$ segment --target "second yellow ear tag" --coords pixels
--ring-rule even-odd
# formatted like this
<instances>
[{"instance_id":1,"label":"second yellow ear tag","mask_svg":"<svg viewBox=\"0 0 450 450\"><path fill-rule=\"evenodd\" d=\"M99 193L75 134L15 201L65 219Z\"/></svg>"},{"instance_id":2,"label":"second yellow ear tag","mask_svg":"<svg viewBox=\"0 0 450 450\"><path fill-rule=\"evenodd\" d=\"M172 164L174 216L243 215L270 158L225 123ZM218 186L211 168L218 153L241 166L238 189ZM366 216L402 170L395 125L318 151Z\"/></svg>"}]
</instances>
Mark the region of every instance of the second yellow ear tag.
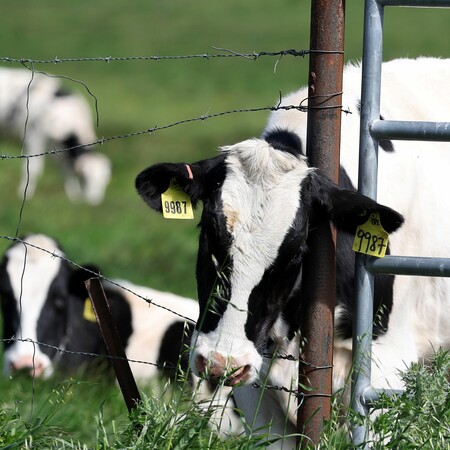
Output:
<instances>
[{"instance_id":1,"label":"second yellow ear tag","mask_svg":"<svg viewBox=\"0 0 450 450\"><path fill-rule=\"evenodd\" d=\"M379 211L371 214L367 222L357 227L354 241L352 249L356 252L362 253L380 258L385 256L388 243L389 234L382 227L380 220Z\"/></svg>"},{"instance_id":2,"label":"second yellow ear tag","mask_svg":"<svg viewBox=\"0 0 450 450\"><path fill-rule=\"evenodd\" d=\"M162 210L164 218L169 219L193 219L194 215L190 197L184 192L181 189L172 179L169 186L169 187L165 192L161 194Z\"/></svg>"},{"instance_id":3,"label":"second yellow ear tag","mask_svg":"<svg viewBox=\"0 0 450 450\"><path fill-rule=\"evenodd\" d=\"M88 321L97 323L97 321L96 317L90 298L86 298L85 301L83 313L83 318Z\"/></svg>"}]
</instances>

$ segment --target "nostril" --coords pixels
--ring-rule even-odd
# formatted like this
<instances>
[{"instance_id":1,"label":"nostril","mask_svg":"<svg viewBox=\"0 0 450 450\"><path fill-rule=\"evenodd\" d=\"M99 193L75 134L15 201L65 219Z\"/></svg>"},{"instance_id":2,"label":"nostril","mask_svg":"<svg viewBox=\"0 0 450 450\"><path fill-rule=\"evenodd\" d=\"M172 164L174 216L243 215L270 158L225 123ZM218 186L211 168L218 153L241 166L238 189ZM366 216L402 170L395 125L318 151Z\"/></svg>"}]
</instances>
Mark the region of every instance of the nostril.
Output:
<instances>
[{"instance_id":1,"label":"nostril","mask_svg":"<svg viewBox=\"0 0 450 450\"><path fill-rule=\"evenodd\" d=\"M38 363L37 363L31 368L30 372L30 376L33 377L39 377L43 374L44 370L44 364L40 362Z\"/></svg>"},{"instance_id":2,"label":"nostril","mask_svg":"<svg viewBox=\"0 0 450 450\"><path fill-rule=\"evenodd\" d=\"M207 359L201 355L198 355L196 358L195 363L195 367L199 375L203 374L206 372L207 368Z\"/></svg>"},{"instance_id":3,"label":"nostril","mask_svg":"<svg viewBox=\"0 0 450 450\"><path fill-rule=\"evenodd\" d=\"M250 377L251 373L251 365L246 364L248 365L242 366L233 371L228 378L228 383L226 383L230 386L233 386L237 384L242 382L246 382Z\"/></svg>"}]
</instances>

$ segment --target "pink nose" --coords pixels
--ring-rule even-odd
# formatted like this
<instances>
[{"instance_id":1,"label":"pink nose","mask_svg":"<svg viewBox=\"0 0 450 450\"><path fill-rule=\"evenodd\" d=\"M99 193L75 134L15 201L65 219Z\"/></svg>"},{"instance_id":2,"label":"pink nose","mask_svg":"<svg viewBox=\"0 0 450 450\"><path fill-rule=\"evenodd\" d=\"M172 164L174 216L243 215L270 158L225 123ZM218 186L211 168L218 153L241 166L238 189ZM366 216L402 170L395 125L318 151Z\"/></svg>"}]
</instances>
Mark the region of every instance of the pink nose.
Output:
<instances>
[{"instance_id":1,"label":"pink nose","mask_svg":"<svg viewBox=\"0 0 450 450\"><path fill-rule=\"evenodd\" d=\"M33 358L32 356L21 356L18 360L11 362L11 368L13 372L17 372L21 371L27 373L32 377L40 377L44 371L45 367L44 363L37 358Z\"/></svg>"},{"instance_id":2,"label":"pink nose","mask_svg":"<svg viewBox=\"0 0 450 450\"><path fill-rule=\"evenodd\" d=\"M195 362L196 369L200 375L204 375L208 379L214 383L224 380L224 384L228 386L234 386L239 383L245 382L250 378L251 366L249 365L239 365L234 358L230 357L227 358L217 352L211 352L208 359L201 355L197 355Z\"/></svg>"}]
</instances>

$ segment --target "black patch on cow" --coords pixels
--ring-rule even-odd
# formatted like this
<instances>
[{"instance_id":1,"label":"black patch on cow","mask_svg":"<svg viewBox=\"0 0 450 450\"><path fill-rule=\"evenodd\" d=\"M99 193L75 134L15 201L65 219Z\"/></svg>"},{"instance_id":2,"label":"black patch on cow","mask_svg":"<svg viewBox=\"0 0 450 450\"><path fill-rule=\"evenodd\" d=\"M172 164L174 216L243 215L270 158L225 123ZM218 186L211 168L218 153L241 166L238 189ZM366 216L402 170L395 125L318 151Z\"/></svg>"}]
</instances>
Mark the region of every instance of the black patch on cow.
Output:
<instances>
[{"instance_id":1,"label":"black patch on cow","mask_svg":"<svg viewBox=\"0 0 450 450\"><path fill-rule=\"evenodd\" d=\"M88 151L85 147L80 147L81 143L77 136L75 134L71 134L65 138L61 143L62 149L69 149L64 153L68 155L69 162L73 165L78 157L84 154Z\"/></svg>"},{"instance_id":2,"label":"black patch on cow","mask_svg":"<svg viewBox=\"0 0 450 450\"><path fill-rule=\"evenodd\" d=\"M379 145L384 151L389 152L394 152L395 150L394 146L392 141L387 139L380 139L378 142ZM361 101L359 100L357 104L357 110L359 115L361 115ZM380 120L385 120L385 119L381 114L380 116Z\"/></svg>"},{"instance_id":3,"label":"black patch on cow","mask_svg":"<svg viewBox=\"0 0 450 450\"><path fill-rule=\"evenodd\" d=\"M61 260L61 264L58 272L51 284L48 292L46 301L40 314L37 324L37 341L57 347L63 347L67 324L67 305L66 300L68 295L67 286L67 282L70 275L71 269L67 261ZM40 345L40 350L53 360L57 354L57 350L53 348L44 345Z\"/></svg>"},{"instance_id":4,"label":"black patch on cow","mask_svg":"<svg viewBox=\"0 0 450 450\"><path fill-rule=\"evenodd\" d=\"M65 97L70 96L73 94L68 89L62 86L55 91L53 95L56 97Z\"/></svg>"},{"instance_id":5,"label":"black patch on cow","mask_svg":"<svg viewBox=\"0 0 450 450\"><path fill-rule=\"evenodd\" d=\"M175 380L179 374L187 373L189 364L189 348L191 341L192 334L194 330L194 324L183 321L176 321L167 328L161 342L157 359L158 369L163 375L172 380Z\"/></svg>"},{"instance_id":6,"label":"black patch on cow","mask_svg":"<svg viewBox=\"0 0 450 450\"><path fill-rule=\"evenodd\" d=\"M19 325L19 313L17 309L17 303L14 295L12 286L7 272L7 268L9 260L10 259L5 255L0 264L0 297L3 322L3 339L5 339L4 344L5 348L6 348L13 344L13 341L7 341L16 335Z\"/></svg>"},{"instance_id":7,"label":"black patch on cow","mask_svg":"<svg viewBox=\"0 0 450 450\"><path fill-rule=\"evenodd\" d=\"M252 341L259 352L263 353L268 344L267 340L271 329L281 313L289 328L289 338L293 338L293 334L299 327L299 302L290 295L296 283L301 267L303 256L307 250L306 241L309 225L309 218L303 209L299 208L292 225L281 245L277 257L270 268L266 270L260 282L251 292L248 303L249 312L245 326L246 337Z\"/></svg>"},{"instance_id":8,"label":"black patch on cow","mask_svg":"<svg viewBox=\"0 0 450 450\"><path fill-rule=\"evenodd\" d=\"M231 244L231 237L226 228L226 219L222 211L222 203L220 197L220 191L217 191L205 202L200 225L199 247L196 268L198 296L200 307L200 316L195 328L205 333L214 330L227 307L231 294L230 286L227 281L232 270L232 261L229 256L229 251Z\"/></svg>"},{"instance_id":9,"label":"black patch on cow","mask_svg":"<svg viewBox=\"0 0 450 450\"><path fill-rule=\"evenodd\" d=\"M287 130L281 129L276 128L264 134L263 138L274 148L285 152L290 153L296 156L302 154L302 143L300 137L295 133Z\"/></svg>"}]
</instances>

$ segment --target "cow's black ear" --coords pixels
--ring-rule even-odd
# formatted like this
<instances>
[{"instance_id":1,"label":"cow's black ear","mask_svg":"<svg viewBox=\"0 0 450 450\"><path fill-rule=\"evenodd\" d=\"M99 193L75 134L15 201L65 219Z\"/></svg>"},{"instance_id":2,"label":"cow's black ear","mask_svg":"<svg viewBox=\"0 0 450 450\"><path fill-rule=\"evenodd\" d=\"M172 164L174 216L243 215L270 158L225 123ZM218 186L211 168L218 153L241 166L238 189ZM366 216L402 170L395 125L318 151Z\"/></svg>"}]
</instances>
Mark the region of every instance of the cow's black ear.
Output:
<instances>
[{"instance_id":1,"label":"cow's black ear","mask_svg":"<svg viewBox=\"0 0 450 450\"><path fill-rule=\"evenodd\" d=\"M100 269L96 265L90 264L86 264L81 267L75 270L71 273L68 282L68 287L69 293L83 300L85 300L88 295L88 293L84 282L91 278L95 278L96 274L100 274Z\"/></svg>"},{"instance_id":2,"label":"cow's black ear","mask_svg":"<svg viewBox=\"0 0 450 450\"><path fill-rule=\"evenodd\" d=\"M397 230L403 224L404 220L403 216L394 210L378 203L355 190L343 189L335 184L319 171L316 170L311 173L311 192L315 202L325 208L330 218L337 228L341 229L350 233L355 233L357 227L367 221L371 213L379 212L381 223L386 232L391 233Z\"/></svg>"},{"instance_id":3,"label":"cow's black ear","mask_svg":"<svg viewBox=\"0 0 450 450\"><path fill-rule=\"evenodd\" d=\"M225 170L223 154L214 158L209 159L190 164L182 163L162 163L151 166L140 173L136 178L135 185L138 193L150 207L162 213L161 196L168 188L172 179L190 197L194 208L199 200L204 200L217 185L222 183Z\"/></svg>"}]
</instances>

